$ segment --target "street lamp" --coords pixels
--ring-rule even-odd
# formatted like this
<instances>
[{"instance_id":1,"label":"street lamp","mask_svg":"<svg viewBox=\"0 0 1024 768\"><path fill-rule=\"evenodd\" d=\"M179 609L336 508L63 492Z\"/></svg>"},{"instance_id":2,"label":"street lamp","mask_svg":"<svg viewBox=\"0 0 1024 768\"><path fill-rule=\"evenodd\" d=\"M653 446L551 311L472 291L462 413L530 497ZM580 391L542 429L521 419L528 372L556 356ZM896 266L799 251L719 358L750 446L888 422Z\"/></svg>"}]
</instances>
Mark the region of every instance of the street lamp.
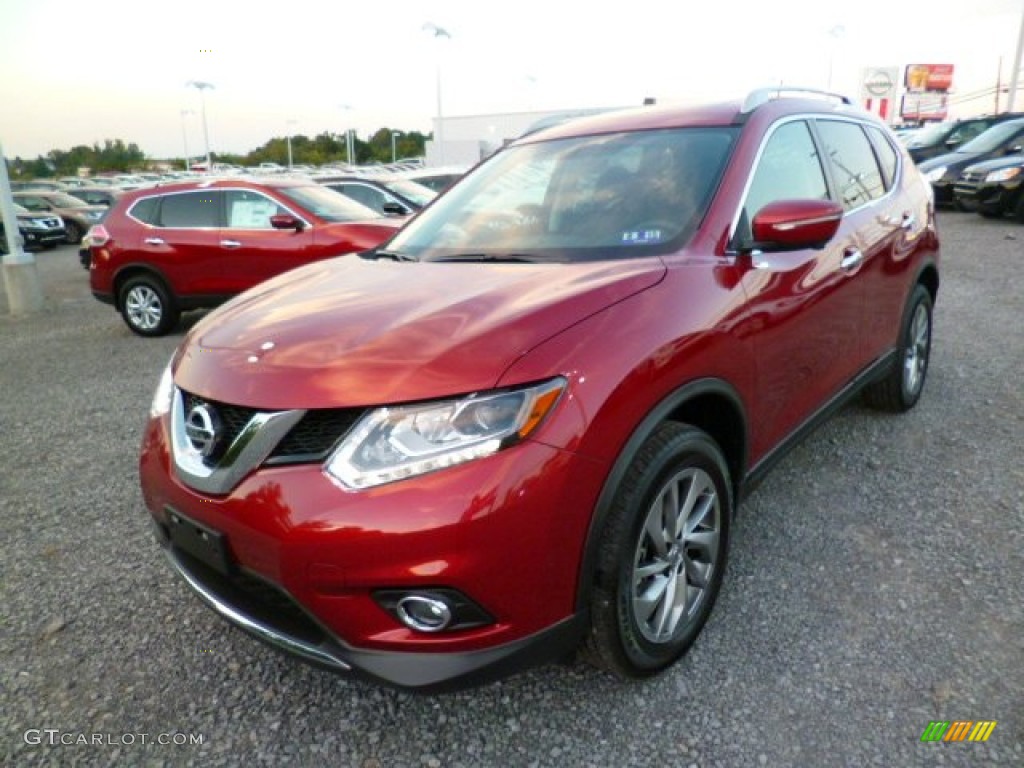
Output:
<instances>
[{"instance_id":1,"label":"street lamp","mask_svg":"<svg viewBox=\"0 0 1024 768\"><path fill-rule=\"evenodd\" d=\"M205 102L205 90L214 89L213 84L203 81L191 80L186 83L186 87L195 87L200 93L204 141L206 156L206 169L207 173L212 172L212 163L209 145L208 130Z\"/></svg>"},{"instance_id":2,"label":"street lamp","mask_svg":"<svg viewBox=\"0 0 1024 768\"><path fill-rule=\"evenodd\" d=\"M444 166L444 149L443 126L442 97L441 62L439 49L436 61L436 87L437 109L437 133L436 140L438 151L438 160L440 165ZM422 29L432 34L436 41L442 37L451 39L451 34L445 29L432 22L425 22Z\"/></svg>"},{"instance_id":3,"label":"street lamp","mask_svg":"<svg viewBox=\"0 0 1024 768\"><path fill-rule=\"evenodd\" d=\"M403 131L392 130L391 133L392 162L395 163L397 159L396 148L396 137L400 135L404 135Z\"/></svg>"},{"instance_id":4,"label":"street lamp","mask_svg":"<svg viewBox=\"0 0 1024 768\"><path fill-rule=\"evenodd\" d=\"M347 165L351 167L352 165L353 149L353 137L351 128L346 128L345 135L346 157ZM354 108L350 104L344 103L339 105L342 110L350 111Z\"/></svg>"},{"instance_id":5,"label":"street lamp","mask_svg":"<svg viewBox=\"0 0 1024 768\"><path fill-rule=\"evenodd\" d=\"M828 34L832 41L829 45L829 58L828 71L827 90L831 91L832 87L835 50L836 46L846 33L846 28L841 24L837 24L828 30Z\"/></svg>"},{"instance_id":6,"label":"street lamp","mask_svg":"<svg viewBox=\"0 0 1024 768\"><path fill-rule=\"evenodd\" d=\"M287 136L287 146L288 168L291 171L293 167L292 140L292 130L291 126L293 126L298 122L295 120L287 120L286 123L288 127Z\"/></svg>"},{"instance_id":7,"label":"street lamp","mask_svg":"<svg viewBox=\"0 0 1024 768\"><path fill-rule=\"evenodd\" d=\"M187 172L191 170L190 165L190 157L188 148L187 129L187 117L194 114L193 110L184 109L180 111L182 126L182 131L183 135L185 170Z\"/></svg>"}]
</instances>

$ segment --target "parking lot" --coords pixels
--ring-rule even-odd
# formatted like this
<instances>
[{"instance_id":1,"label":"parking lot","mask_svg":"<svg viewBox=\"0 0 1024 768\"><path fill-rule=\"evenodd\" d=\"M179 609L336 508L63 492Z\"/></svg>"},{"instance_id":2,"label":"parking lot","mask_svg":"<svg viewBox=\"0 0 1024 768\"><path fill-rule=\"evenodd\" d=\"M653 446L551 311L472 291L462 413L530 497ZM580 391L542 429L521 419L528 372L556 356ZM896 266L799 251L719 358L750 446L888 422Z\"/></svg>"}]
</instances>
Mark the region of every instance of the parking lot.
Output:
<instances>
[{"instance_id":1,"label":"parking lot","mask_svg":"<svg viewBox=\"0 0 1024 768\"><path fill-rule=\"evenodd\" d=\"M0 765L273 765L284 763L390 768L394 766L1024 766L1024 290L1024 226L945 211L940 216L944 260L929 381L918 408L897 418L852 404L790 455L739 511L725 587L708 625L687 657L663 677L626 685L580 663L543 667L483 688L433 698L396 692L331 675L275 653L214 616L172 573L151 534L138 487L136 464L141 429L157 377L184 331L157 340L133 336L111 308L94 301L72 246L36 254L47 305L43 314L13 318L0 294L0 523L3 529L0 595ZM921 735L931 721L997 721L986 743L921 743Z\"/></svg>"}]
</instances>

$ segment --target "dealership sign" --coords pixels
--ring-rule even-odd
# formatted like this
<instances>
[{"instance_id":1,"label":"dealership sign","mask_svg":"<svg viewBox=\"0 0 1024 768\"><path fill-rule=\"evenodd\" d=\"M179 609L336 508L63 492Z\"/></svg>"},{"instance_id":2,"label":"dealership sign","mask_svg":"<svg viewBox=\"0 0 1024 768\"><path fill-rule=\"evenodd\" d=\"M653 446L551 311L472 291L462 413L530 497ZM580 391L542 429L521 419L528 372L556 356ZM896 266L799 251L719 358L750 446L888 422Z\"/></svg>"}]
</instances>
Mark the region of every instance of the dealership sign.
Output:
<instances>
[{"instance_id":1,"label":"dealership sign","mask_svg":"<svg viewBox=\"0 0 1024 768\"><path fill-rule=\"evenodd\" d=\"M893 99L896 95L899 67L874 67L863 70L861 99Z\"/></svg>"},{"instance_id":2,"label":"dealership sign","mask_svg":"<svg viewBox=\"0 0 1024 768\"><path fill-rule=\"evenodd\" d=\"M949 91L952 85L954 66L950 64L909 64L906 69L904 83L908 93L945 93Z\"/></svg>"}]
</instances>

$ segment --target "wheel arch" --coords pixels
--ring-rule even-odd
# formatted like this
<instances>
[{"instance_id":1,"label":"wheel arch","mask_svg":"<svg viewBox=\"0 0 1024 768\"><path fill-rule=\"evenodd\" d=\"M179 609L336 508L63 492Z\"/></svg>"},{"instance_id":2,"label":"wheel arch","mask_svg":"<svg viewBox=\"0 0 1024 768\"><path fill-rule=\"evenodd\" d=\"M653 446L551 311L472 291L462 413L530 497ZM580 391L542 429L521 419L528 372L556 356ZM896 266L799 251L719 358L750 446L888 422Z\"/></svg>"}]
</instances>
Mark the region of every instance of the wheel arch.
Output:
<instances>
[{"instance_id":1,"label":"wheel arch","mask_svg":"<svg viewBox=\"0 0 1024 768\"><path fill-rule=\"evenodd\" d=\"M748 433L746 412L738 392L728 383L719 379L702 379L684 385L659 402L635 428L614 462L606 478L591 517L578 574L576 601L577 614L589 610L591 592L598 567L598 557L602 532L607 522L617 487L642 446L661 424L668 422L684 423L699 428L711 437L722 452L728 468L733 499L737 499L748 464Z\"/></svg>"},{"instance_id":2,"label":"wheel arch","mask_svg":"<svg viewBox=\"0 0 1024 768\"><path fill-rule=\"evenodd\" d=\"M114 306L117 311L122 311L122 290L126 282L134 277L149 276L159 281L166 291L171 301L177 301L170 281L162 271L150 265L142 264L129 264L121 268L115 275L113 281L113 290Z\"/></svg>"},{"instance_id":3,"label":"wheel arch","mask_svg":"<svg viewBox=\"0 0 1024 768\"><path fill-rule=\"evenodd\" d=\"M935 263L929 260L920 267L914 284L922 284L930 293L933 305L936 303L940 282L938 269Z\"/></svg>"}]
</instances>

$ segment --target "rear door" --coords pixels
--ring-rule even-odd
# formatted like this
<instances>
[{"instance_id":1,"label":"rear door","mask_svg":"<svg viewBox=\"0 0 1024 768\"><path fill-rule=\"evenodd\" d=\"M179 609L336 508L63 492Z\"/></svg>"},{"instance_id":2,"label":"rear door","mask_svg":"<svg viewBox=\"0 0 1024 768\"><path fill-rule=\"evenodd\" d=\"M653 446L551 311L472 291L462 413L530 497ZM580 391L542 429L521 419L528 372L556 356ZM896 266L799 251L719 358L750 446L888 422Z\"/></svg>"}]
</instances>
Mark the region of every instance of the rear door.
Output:
<instances>
[{"instance_id":1,"label":"rear door","mask_svg":"<svg viewBox=\"0 0 1024 768\"><path fill-rule=\"evenodd\" d=\"M222 194L219 190L203 189L162 195L152 210L152 225L143 232L138 246L144 261L157 267L166 277L176 295L183 298L194 296L226 296L228 280L220 263L220 233ZM134 206L128 215L134 215Z\"/></svg>"}]
</instances>

